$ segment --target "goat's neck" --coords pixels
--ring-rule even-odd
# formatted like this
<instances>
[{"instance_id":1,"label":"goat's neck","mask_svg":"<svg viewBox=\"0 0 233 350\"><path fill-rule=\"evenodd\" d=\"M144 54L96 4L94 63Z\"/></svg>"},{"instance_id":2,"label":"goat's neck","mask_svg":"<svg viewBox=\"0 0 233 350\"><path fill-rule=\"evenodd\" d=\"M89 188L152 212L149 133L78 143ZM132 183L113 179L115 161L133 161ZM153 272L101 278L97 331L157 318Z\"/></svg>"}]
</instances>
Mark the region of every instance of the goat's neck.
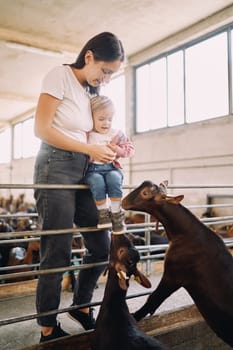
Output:
<instances>
[{"instance_id":1,"label":"goat's neck","mask_svg":"<svg viewBox=\"0 0 233 350\"><path fill-rule=\"evenodd\" d=\"M188 234L192 235L192 233L202 230L209 230L205 225L186 208L180 204L175 204L167 202L164 202L160 207L155 209L154 211L152 210L151 214L158 218L158 219L163 225L170 241L173 238L177 235L185 234L187 236Z\"/></svg>"},{"instance_id":2,"label":"goat's neck","mask_svg":"<svg viewBox=\"0 0 233 350\"><path fill-rule=\"evenodd\" d=\"M110 308L110 306L114 306L119 304L122 305L122 303L126 303L125 300L126 295L127 291L120 288L117 274L114 268L110 267L109 269L107 281L104 296L103 302L106 306L106 303Z\"/></svg>"}]
</instances>

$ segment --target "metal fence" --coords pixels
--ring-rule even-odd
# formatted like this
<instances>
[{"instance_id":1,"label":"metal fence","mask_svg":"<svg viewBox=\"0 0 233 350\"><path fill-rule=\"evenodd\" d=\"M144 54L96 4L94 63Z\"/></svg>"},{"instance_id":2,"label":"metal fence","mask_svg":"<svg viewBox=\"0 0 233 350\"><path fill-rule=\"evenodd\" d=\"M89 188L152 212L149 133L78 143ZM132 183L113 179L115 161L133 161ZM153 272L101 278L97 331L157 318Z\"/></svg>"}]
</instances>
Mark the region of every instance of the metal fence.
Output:
<instances>
[{"instance_id":1,"label":"metal fence","mask_svg":"<svg viewBox=\"0 0 233 350\"><path fill-rule=\"evenodd\" d=\"M154 223L150 219L149 215L145 213L145 222L138 224L127 224L127 233L131 233L135 234L144 232L145 245L136 246L140 254L142 265L148 275L151 273L151 264L159 260L163 259L167 248L169 244L151 244L151 234L155 229ZM77 271L101 265L106 265L108 261L94 264L81 264L81 258L78 265L72 260L73 265L53 269L39 270L39 263L35 264L30 264L10 266L4 266L0 267L0 289L2 284L10 283L11 280L17 278L35 278L40 275L61 272ZM9 245L20 245L34 241L39 241L42 235L55 235L69 233L73 233L74 237L80 237L82 232L90 231L96 231L96 228L75 228L59 230L41 230L37 229L28 231L14 232L0 232L0 246ZM85 190L88 187L84 185L62 185L58 184L48 185L0 184L0 189L33 189L37 188L58 189L81 189ZM33 319L46 315L63 313L73 309L70 307L39 314L32 314L14 318L0 320L0 326L6 325ZM205 225L213 227L215 225L233 225L233 216L221 216L217 217L205 217L200 219ZM199 190L205 188L233 188L232 184L216 185L173 185L168 187L171 189L194 189ZM212 208L226 208L233 207L233 203L226 203L212 204L208 201L203 205L191 205L186 207L190 209L203 208L209 212ZM0 215L0 219L5 220L26 218L37 219L37 213L18 213L7 214L9 213ZM233 247L233 238L223 238L226 246ZM77 308L100 305L101 301L89 304L81 305ZM150 294L148 293L142 293L130 295L126 298L133 298ZM72 249L72 255L85 252L85 249ZM131 190L136 186L124 186L124 189ZM30 271L16 272L20 269L30 269ZM159 223L158 230L163 230L163 226Z\"/></svg>"}]
</instances>

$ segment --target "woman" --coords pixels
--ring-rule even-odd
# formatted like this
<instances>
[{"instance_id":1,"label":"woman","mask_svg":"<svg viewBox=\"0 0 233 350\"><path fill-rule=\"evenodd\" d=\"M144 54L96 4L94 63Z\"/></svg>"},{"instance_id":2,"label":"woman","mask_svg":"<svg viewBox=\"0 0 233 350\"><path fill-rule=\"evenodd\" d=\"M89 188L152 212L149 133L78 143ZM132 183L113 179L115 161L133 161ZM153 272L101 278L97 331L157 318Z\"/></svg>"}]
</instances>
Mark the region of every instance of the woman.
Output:
<instances>
[{"instance_id":1,"label":"woman","mask_svg":"<svg viewBox=\"0 0 233 350\"><path fill-rule=\"evenodd\" d=\"M102 162L112 162L116 154L107 146L87 144L87 133L93 128L93 124L90 105L90 96L98 94L101 84L108 83L111 77L119 68L124 59L124 52L121 42L113 33L103 32L89 40L81 51L75 63L54 68L44 78L35 116L35 134L43 141L35 163L34 183L47 184L77 184L81 183L88 164L89 158ZM43 230L72 228L74 223L80 227L96 226L98 221L96 206L89 190L76 190L36 189L35 194L36 203L40 223ZM70 265L72 234L41 236L41 249L40 268L45 269L61 267ZM58 309L60 300L62 273L41 275L38 281L36 304L38 313ZM87 251L83 263L90 263L107 261L109 252L109 234L107 230L82 233ZM77 283L74 290L73 305L90 303L97 280L105 267L101 266L80 271ZM56 315L50 315L38 318L38 322L41 326L41 342L69 335L57 324ZM92 310L85 308L78 310L73 309L69 313L72 318L82 324L85 329L92 329L95 324L92 314Z\"/></svg>"}]
</instances>

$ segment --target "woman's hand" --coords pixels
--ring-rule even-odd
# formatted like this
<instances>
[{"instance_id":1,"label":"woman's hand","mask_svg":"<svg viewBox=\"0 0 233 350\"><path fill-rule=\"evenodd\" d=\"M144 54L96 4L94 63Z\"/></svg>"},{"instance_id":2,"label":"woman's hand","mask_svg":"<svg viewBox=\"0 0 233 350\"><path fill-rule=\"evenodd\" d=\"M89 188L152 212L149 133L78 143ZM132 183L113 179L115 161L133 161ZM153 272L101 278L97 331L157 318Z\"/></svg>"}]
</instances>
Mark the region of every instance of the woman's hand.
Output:
<instances>
[{"instance_id":1,"label":"woman's hand","mask_svg":"<svg viewBox=\"0 0 233 350\"><path fill-rule=\"evenodd\" d=\"M91 159L105 163L109 163L113 161L116 157L116 153L109 147L108 146L92 145L89 144L88 147L88 153Z\"/></svg>"},{"instance_id":2,"label":"woman's hand","mask_svg":"<svg viewBox=\"0 0 233 350\"><path fill-rule=\"evenodd\" d=\"M116 145L114 145L110 143L106 146L109 147L115 154L116 150Z\"/></svg>"}]
</instances>

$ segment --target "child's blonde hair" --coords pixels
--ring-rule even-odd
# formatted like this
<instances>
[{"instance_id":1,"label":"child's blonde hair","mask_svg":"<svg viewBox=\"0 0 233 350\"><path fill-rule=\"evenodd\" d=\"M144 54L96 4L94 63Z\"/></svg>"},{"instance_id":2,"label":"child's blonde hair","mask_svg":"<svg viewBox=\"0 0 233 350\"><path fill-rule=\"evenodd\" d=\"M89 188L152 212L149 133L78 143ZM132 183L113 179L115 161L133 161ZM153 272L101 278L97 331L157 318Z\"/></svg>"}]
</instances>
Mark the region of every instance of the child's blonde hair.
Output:
<instances>
[{"instance_id":1,"label":"child's blonde hair","mask_svg":"<svg viewBox=\"0 0 233 350\"><path fill-rule=\"evenodd\" d=\"M114 107L113 103L109 97L101 95L97 95L99 96L92 97L90 100L91 108L92 112L99 109L110 107L114 108Z\"/></svg>"}]
</instances>

